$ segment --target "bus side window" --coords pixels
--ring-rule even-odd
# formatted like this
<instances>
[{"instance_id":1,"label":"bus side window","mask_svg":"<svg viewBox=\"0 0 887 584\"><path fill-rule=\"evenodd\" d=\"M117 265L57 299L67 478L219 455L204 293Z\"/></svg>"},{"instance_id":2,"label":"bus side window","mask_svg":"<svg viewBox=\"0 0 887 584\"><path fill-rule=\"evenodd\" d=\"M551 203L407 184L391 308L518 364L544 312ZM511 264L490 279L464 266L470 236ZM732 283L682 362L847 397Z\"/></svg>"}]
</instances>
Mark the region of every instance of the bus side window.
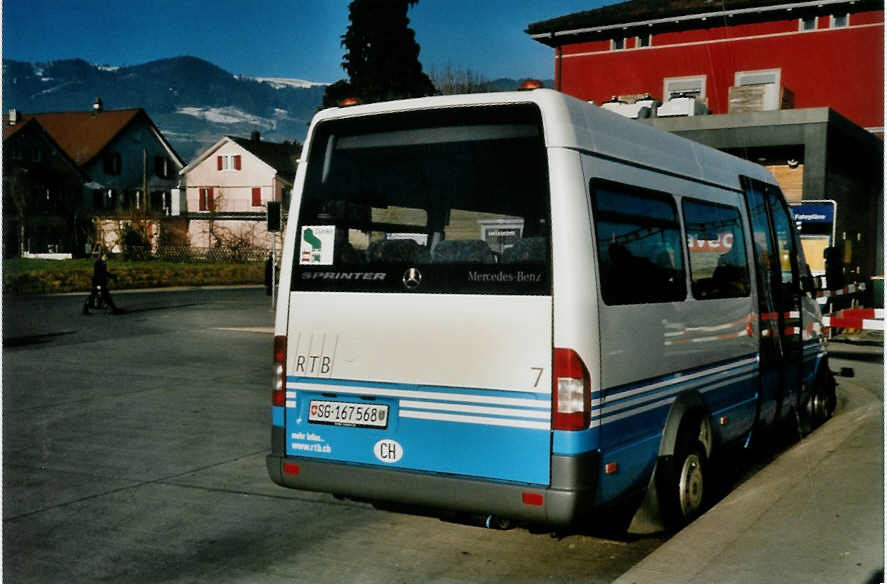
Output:
<instances>
[{"instance_id":1,"label":"bus side window","mask_svg":"<svg viewBox=\"0 0 887 584\"><path fill-rule=\"evenodd\" d=\"M793 227L788 210L782 202L774 189L770 188L766 191L772 213L772 218L778 250L780 269L782 276L782 282L786 292L790 294L799 290L793 264L797 262L793 233Z\"/></svg>"},{"instance_id":2,"label":"bus side window","mask_svg":"<svg viewBox=\"0 0 887 584\"><path fill-rule=\"evenodd\" d=\"M685 199L682 204L686 229L688 254L691 277L691 289L695 299L710 299L744 297L750 295L750 283L745 244L738 210L731 207L697 200Z\"/></svg>"},{"instance_id":3,"label":"bus side window","mask_svg":"<svg viewBox=\"0 0 887 584\"><path fill-rule=\"evenodd\" d=\"M592 191L602 296L607 305L620 305L671 302L685 300L686 292L680 229L674 200L670 195L603 181L594 181Z\"/></svg>"}]
</instances>

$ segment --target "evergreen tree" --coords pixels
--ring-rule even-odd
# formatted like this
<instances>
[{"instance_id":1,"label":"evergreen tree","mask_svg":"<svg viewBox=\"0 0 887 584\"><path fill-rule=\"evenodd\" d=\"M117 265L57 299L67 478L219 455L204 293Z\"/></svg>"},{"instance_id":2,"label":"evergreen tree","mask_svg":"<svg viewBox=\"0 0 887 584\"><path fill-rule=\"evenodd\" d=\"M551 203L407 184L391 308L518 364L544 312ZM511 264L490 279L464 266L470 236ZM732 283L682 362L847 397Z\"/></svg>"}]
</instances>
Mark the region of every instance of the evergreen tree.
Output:
<instances>
[{"instance_id":1,"label":"evergreen tree","mask_svg":"<svg viewBox=\"0 0 887 584\"><path fill-rule=\"evenodd\" d=\"M407 9L416 4L419 0L352 0L349 6L349 19L351 23L342 39L342 46L347 50L341 65L349 76L349 82L338 82L330 87L324 98L324 106L332 105L345 94L357 96L365 103L431 95L435 92L433 84L423 70L418 58L420 49L407 17Z\"/></svg>"}]
</instances>

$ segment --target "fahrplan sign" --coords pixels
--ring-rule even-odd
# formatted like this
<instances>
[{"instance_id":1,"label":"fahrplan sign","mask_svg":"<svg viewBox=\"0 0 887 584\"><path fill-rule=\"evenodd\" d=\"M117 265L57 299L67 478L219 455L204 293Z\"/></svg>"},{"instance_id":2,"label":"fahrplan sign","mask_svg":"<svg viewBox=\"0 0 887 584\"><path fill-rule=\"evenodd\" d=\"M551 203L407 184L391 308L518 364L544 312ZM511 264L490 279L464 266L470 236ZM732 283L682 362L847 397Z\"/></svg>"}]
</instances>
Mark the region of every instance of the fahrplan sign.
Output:
<instances>
[{"instance_id":1,"label":"fahrplan sign","mask_svg":"<svg viewBox=\"0 0 887 584\"><path fill-rule=\"evenodd\" d=\"M791 213L801 236L809 235L828 236L833 243L834 228L836 213L836 202L829 200L822 201L811 201L791 205Z\"/></svg>"}]
</instances>

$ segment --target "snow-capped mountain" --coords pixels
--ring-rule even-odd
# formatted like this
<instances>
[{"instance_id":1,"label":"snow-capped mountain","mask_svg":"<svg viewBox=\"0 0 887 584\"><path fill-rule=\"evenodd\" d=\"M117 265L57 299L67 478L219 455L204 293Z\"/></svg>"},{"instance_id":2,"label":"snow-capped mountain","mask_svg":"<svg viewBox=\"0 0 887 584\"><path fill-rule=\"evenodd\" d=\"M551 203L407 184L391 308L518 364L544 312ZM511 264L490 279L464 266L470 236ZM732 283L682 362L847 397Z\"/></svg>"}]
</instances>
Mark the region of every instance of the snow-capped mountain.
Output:
<instances>
[{"instance_id":1,"label":"snow-capped mountain","mask_svg":"<svg viewBox=\"0 0 887 584\"><path fill-rule=\"evenodd\" d=\"M236 78L240 79L256 81L269 84L276 89L280 89L288 87L293 88L308 88L321 86L325 87L328 83L309 81L300 79L284 78L260 77L252 77L241 75L235 75Z\"/></svg>"},{"instance_id":2,"label":"snow-capped mountain","mask_svg":"<svg viewBox=\"0 0 887 584\"><path fill-rule=\"evenodd\" d=\"M224 135L249 136L253 130L260 130L263 139L275 141L292 140L303 142L309 120L320 106L325 89L325 83L285 78L263 78L232 74L206 61L192 57L179 57L130 66L94 65L78 59L36 64L3 60L3 102L5 109L15 108L26 113L36 112L89 110L97 97L101 98L106 109L141 107L145 109L183 159L188 160Z\"/></svg>"}]
</instances>

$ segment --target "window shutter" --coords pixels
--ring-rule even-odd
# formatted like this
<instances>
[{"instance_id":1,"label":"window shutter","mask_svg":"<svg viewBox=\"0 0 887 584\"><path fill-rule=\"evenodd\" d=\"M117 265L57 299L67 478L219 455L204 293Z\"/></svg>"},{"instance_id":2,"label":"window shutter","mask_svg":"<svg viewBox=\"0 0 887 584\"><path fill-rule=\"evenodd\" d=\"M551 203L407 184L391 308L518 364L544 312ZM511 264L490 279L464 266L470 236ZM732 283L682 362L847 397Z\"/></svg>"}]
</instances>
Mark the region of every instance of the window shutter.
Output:
<instances>
[{"instance_id":1,"label":"window shutter","mask_svg":"<svg viewBox=\"0 0 887 584\"><path fill-rule=\"evenodd\" d=\"M211 211L215 210L214 201L213 191L213 187L209 187L207 190L207 208Z\"/></svg>"},{"instance_id":2,"label":"window shutter","mask_svg":"<svg viewBox=\"0 0 887 584\"><path fill-rule=\"evenodd\" d=\"M221 171L223 168L223 163L222 156L220 155L218 156L217 157L217 170Z\"/></svg>"},{"instance_id":3,"label":"window shutter","mask_svg":"<svg viewBox=\"0 0 887 584\"><path fill-rule=\"evenodd\" d=\"M252 206L261 206L261 187L252 187Z\"/></svg>"},{"instance_id":4,"label":"window shutter","mask_svg":"<svg viewBox=\"0 0 887 584\"><path fill-rule=\"evenodd\" d=\"M206 188L200 188L199 191L199 207L198 207L201 212L206 210Z\"/></svg>"},{"instance_id":5,"label":"window shutter","mask_svg":"<svg viewBox=\"0 0 887 584\"><path fill-rule=\"evenodd\" d=\"M234 158L234 166L235 170L241 170L241 155L235 155Z\"/></svg>"}]
</instances>

